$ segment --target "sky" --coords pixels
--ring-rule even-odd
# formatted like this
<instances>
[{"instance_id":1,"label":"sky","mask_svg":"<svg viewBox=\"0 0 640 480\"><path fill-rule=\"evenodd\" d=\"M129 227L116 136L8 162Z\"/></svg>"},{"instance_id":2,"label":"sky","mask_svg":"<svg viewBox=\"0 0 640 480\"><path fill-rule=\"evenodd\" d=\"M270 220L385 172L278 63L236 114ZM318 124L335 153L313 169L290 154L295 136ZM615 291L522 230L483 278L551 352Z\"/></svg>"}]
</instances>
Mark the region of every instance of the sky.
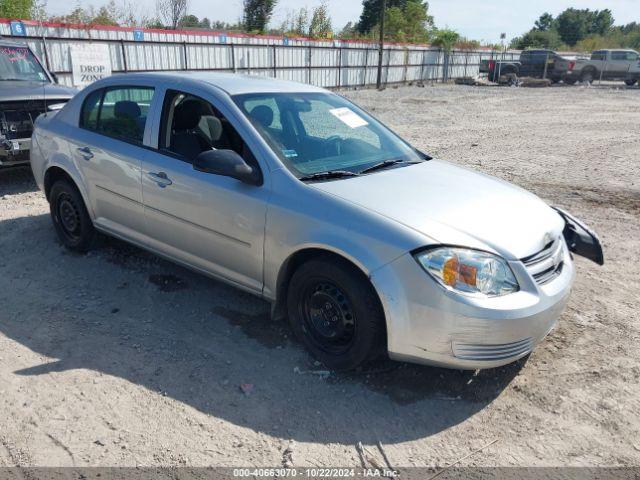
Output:
<instances>
[{"instance_id":1,"label":"sky","mask_svg":"<svg viewBox=\"0 0 640 480\"><path fill-rule=\"evenodd\" d=\"M468 38L495 43L499 42L501 32L507 33L507 39L519 35L530 29L537 18L546 11L556 15L567 8L611 9L618 25L640 20L639 0L576 0L572 1L554 0L429 0L430 12L435 18L437 27L448 27L456 30ZM242 0L189 0L189 12L201 17L235 23L241 16ZM339 31L349 21L357 21L362 8L362 0L327 0L335 31ZM319 4L321 0L278 0L272 21L272 25L279 25L287 16L287 12L304 6L311 8ZM76 4L100 6L107 0L48 0L47 9L51 14L67 14ZM154 11L156 0L132 0L134 4L147 14Z\"/></svg>"}]
</instances>

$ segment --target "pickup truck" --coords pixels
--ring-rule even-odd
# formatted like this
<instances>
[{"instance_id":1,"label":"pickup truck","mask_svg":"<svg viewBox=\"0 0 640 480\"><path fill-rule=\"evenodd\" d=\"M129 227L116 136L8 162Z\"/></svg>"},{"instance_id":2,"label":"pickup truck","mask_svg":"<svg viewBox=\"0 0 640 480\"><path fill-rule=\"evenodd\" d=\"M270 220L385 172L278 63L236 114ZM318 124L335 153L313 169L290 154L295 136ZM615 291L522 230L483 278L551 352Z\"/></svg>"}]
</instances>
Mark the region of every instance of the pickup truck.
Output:
<instances>
[{"instance_id":1,"label":"pickup truck","mask_svg":"<svg viewBox=\"0 0 640 480\"><path fill-rule=\"evenodd\" d=\"M68 101L77 91L73 89L57 85L56 77L45 69L28 45L0 39L0 168L28 163L34 121L40 114L53 109Z\"/></svg>"},{"instance_id":2,"label":"pickup truck","mask_svg":"<svg viewBox=\"0 0 640 480\"><path fill-rule=\"evenodd\" d=\"M589 85L595 80L620 80L625 82L628 86L632 86L637 83L640 77L640 55L635 50L619 49L613 49L611 50L600 50L594 51L589 59L564 60L556 63L554 74L561 76L564 82L568 84L574 84L579 81Z\"/></svg>"},{"instance_id":3,"label":"pickup truck","mask_svg":"<svg viewBox=\"0 0 640 480\"><path fill-rule=\"evenodd\" d=\"M556 73L557 71L555 67L556 63L565 59L557 53L551 50L526 50L520 53L519 61L494 59L481 60L479 72L488 74L489 80L497 82L500 76L504 76L508 78L509 83L516 83L518 77L548 78L555 82L559 82L563 76Z\"/></svg>"}]
</instances>

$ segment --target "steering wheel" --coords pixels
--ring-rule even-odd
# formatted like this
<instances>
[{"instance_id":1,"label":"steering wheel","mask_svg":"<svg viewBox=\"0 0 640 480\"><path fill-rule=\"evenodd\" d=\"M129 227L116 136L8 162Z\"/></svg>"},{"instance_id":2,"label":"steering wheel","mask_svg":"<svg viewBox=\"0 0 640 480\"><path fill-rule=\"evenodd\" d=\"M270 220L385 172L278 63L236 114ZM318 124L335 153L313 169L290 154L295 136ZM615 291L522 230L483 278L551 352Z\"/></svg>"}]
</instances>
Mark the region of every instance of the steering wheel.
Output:
<instances>
[{"instance_id":1,"label":"steering wheel","mask_svg":"<svg viewBox=\"0 0 640 480\"><path fill-rule=\"evenodd\" d=\"M333 151L337 156L341 155L342 146L342 142L346 139L339 135L332 135L325 140L327 151Z\"/></svg>"}]
</instances>

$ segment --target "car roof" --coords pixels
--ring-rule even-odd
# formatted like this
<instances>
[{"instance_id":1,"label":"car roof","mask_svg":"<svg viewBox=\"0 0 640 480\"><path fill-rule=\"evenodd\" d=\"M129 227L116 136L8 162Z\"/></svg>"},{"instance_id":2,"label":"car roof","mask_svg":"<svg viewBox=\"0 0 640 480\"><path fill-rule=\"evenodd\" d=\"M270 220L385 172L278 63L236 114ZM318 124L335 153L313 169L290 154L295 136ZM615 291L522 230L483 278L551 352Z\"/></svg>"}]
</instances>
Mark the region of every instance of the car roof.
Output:
<instances>
[{"instance_id":1,"label":"car roof","mask_svg":"<svg viewBox=\"0 0 640 480\"><path fill-rule=\"evenodd\" d=\"M180 71L178 72L151 72L119 74L100 82L103 85L119 85L124 84L130 79L145 80L151 83L161 80L171 82L186 82L196 84L208 84L219 88L231 95L235 95L247 93L273 93L286 92L290 93L301 92L325 92L322 88L302 83L287 81L259 75L254 75L214 72L196 72Z\"/></svg>"}]
</instances>

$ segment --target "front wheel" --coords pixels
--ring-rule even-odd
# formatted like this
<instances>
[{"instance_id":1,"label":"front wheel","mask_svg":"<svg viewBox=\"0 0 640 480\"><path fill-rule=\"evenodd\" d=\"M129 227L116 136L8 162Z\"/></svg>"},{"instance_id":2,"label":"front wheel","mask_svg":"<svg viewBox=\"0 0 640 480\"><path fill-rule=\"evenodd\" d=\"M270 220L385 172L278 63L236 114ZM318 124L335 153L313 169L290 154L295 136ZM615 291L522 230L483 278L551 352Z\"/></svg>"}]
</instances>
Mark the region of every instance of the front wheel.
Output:
<instances>
[{"instance_id":1,"label":"front wheel","mask_svg":"<svg viewBox=\"0 0 640 480\"><path fill-rule=\"evenodd\" d=\"M382 308L373 287L363 274L345 261L338 260L327 256L309 261L298 268L292 277L289 286L287 298L288 317L293 331L313 356L333 370L348 370L356 367L380 353L384 344L385 320Z\"/></svg>"},{"instance_id":2,"label":"front wheel","mask_svg":"<svg viewBox=\"0 0 640 480\"><path fill-rule=\"evenodd\" d=\"M627 86L632 86L636 84L639 81L636 79L628 79L624 81Z\"/></svg>"},{"instance_id":3,"label":"front wheel","mask_svg":"<svg viewBox=\"0 0 640 480\"><path fill-rule=\"evenodd\" d=\"M64 246L73 251L84 253L90 249L97 235L81 195L75 186L70 182L66 180L59 180L52 186L49 197L51 217L57 234Z\"/></svg>"}]
</instances>

